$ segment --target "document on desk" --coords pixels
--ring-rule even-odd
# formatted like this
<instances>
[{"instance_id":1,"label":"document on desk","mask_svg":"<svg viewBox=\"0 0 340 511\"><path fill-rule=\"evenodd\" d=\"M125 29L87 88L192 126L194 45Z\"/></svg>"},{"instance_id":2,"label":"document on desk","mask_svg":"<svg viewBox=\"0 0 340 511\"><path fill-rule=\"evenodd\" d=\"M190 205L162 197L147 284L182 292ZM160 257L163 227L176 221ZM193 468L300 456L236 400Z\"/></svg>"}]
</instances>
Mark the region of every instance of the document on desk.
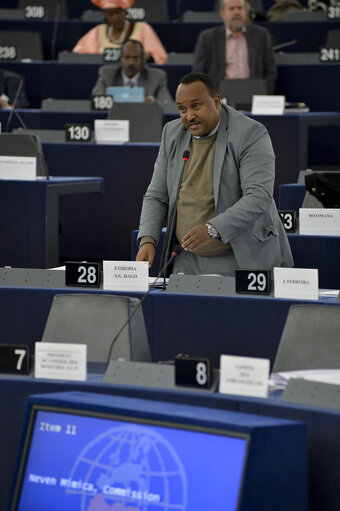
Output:
<instances>
[{"instance_id":1,"label":"document on desk","mask_svg":"<svg viewBox=\"0 0 340 511\"><path fill-rule=\"evenodd\" d=\"M316 381L316 382L340 385L340 369L314 369L312 370L307 370L291 371L276 373L271 373L271 385L285 387L290 379L302 379L310 381Z\"/></svg>"}]
</instances>

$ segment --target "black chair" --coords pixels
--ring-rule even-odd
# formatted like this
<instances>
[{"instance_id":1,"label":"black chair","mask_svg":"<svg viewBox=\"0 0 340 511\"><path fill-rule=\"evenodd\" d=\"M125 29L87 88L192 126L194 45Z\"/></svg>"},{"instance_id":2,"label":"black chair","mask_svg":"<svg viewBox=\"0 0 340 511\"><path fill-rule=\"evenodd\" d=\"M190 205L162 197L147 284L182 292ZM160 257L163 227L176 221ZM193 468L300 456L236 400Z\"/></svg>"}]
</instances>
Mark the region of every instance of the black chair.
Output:
<instances>
[{"instance_id":1,"label":"black chair","mask_svg":"<svg viewBox=\"0 0 340 511\"><path fill-rule=\"evenodd\" d=\"M132 7L127 10L127 18L133 20L137 21L140 19L144 19L148 22L165 22L169 21L168 8L166 0L136 0Z\"/></svg>"},{"instance_id":2,"label":"black chair","mask_svg":"<svg viewBox=\"0 0 340 511\"><path fill-rule=\"evenodd\" d=\"M268 85L266 79L229 79L227 80L223 80L219 82L219 93L222 98L227 98L227 103L231 106L239 110L251 110L252 99L253 95L264 95L268 94Z\"/></svg>"},{"instance_id":3,"label":"black chair","mask_svg":"<svg viewBox=\"0 0 340 511\"><path fill-rule=\"evenodd\" d=\"M58 53L58 62L65 63L83 63L100 64L104 64L104 58L103 54L83 54L67 51L63 51Z\"/></svg>"},{"instance_id":4,"label":"black chair","mask_svg":"<svg viewBox=\"0 0 340 511\"><path fill-rule=\"evenodd\" d=\"M22 9L0 8L0 20L23 20L25 19L24 12Z\"/></svg>"},{"instance_id":5,"label":"black chair","mask_svg":"<svg viewBox=\"0 0 340 511\"><path fill-rule=\"evenodd\" d=\"M186 23L220 23L222 22L221 17L220 17L218 12L212 11L185 11L182 16L181 22Z\"/></svg>"},{"instance_id":6,"label":"black chair","mask_svg":"<svg viewBox=\"0 0 340 511\"><path fill-rule=\"evenodd\" d=\"M194 60L194 54L192 53L185 53L169 52L168 55L167 64L180 64L191 65L192 67Z\"/></svg>"},{"instance_id":7,"label":"black chair","mask_svg":"<svg viewBox=\"0 0 340 511\"><path fill-rule=\"evenodd\" d=\"M336 305L300 304L302 305L291 305L281 338L277 355L273 367L273 372L291 371L317 369L340 369L340 307Z\"/></svg>"},{"instance_id":8,"label":"black chair","mask_svg":"<svg viewBox=\"0 0 340 511\"><path fill-rule=\"evenodd\" d=\"M25 12L26 9L28 14L27 8L36 6L43 7L44 11L44 15L43 19L52 20L56 19L63 20L68 20L68 15L67 8L65 0L40 0L36 2L32 2L32 0L19 0L19 5L17 6Z\"/></svg>"},{"instance_id":9,"label":"black chair","mask_svg":"<svg viewBox=\"0 0 340 511\"><path fill-rule=\"evenodd\" d=\"M145 327L143 312L140 306L137 311L140 300L136 298L105 294L61 294L54 297L41 342L67 342L79 344L87 344L87 358L90 363L106 363L110 354L111 345L114 343L110 359L121 359L145 362L151 362L151 355ZM118 336L119 331L135 309L131 320ZM113 342L117 335L117 339Z\"/></svg>"},{"instance_id":10,"label":"black chair","mask_svg":"<svg viewBox=\"0 0 340 511\"><path fill-rule=\"evenodd\" d=\"M14 48L11 60L21 60L25 59L36 60L43 60L43 53L41 35L39 32L22 31L0 31L0 46L6 46L9 48Z\"/></svg>"},{"instance_id":11,"label":"black chair","mask_svg":"<svg viewBox=\"0 0 340 511\"><path fill-rule=\"evenodd\" d=\"M163 108L156 102L152 103L114 103L108 115L108 119L119 120L129 120L130 124L130 142L160 142L163 124Z\"/></svg>"}]
</instances>

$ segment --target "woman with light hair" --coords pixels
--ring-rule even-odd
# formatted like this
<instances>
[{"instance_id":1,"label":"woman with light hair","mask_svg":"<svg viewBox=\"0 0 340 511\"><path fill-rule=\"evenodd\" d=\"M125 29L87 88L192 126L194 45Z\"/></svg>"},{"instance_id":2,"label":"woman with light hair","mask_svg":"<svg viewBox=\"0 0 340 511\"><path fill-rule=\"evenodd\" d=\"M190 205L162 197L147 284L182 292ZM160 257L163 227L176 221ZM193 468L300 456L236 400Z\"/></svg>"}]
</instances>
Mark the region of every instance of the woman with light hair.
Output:
<instances>
[{"instance_id":1,"label":"woman with light hair","mask_svg":"<svg viewBox=\"0 0 340 511\"><path fill-rule=\"evenodd\" d=\"M145 53L146 60L155 62L157 64L165 64L167 60L167 53L156 33L148 23L142 21L136 22L130 21L126 19L126 9L133 5L134 0L91 0L94 5L104 10L105 16L105 23L98 25L85 34L77 43L72 52L81 53L103 53L105 48L120 48L126 39L131 39L138 40L143 45Z\"/></svg>"}]
</instances>

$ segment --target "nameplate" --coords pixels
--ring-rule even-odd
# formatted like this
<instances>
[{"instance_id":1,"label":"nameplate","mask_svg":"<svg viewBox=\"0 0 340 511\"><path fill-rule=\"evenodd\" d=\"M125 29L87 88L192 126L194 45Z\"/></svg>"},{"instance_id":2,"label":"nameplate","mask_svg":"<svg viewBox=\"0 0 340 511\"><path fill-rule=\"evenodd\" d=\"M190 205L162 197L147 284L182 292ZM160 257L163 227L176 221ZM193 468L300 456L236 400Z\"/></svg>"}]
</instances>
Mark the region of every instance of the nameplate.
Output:
<instances>
[{"instance_id":1,"label":"nameplate","mask_svg":"<svg viewBox=\"0 0 340 511\"><path fill-rule=\"evenodd\" d=\"M67 142L89 142L91 139L91 124L84 124L70 123L65 125L65 138Z\"/></svg>"},{"instance_id":2,"label":"nameplate","mask_svg":"<svg viewBox=\"0 0 340 511\"><path fill-rule=\"evenodd\" d=\"M148 291L148 263L145 261L135 262L137 261L103 261L103 289L134 291L139 291L144 292Z\"/></svg>"},{"instance_id":3,"label":"nameplate","mask_svg":"<svg viewBox=\"0 0 340 511\"><path fill-rule=\"evenodd\" d=\"M85 381L87 376L87 369L86 365L87 359L87 344L58 343L38 342L35 345L35 369L34 374L35 378L65 380L72 380Z\"/></svg>"},{"instance_id":4,"label":"nameplate","mask_svg":"<svg viewBox=\"0 0 340 511\"><path fill-rule=\"evenodd\" d=\"M269 359L221 355L220 360L220 377L219 392L223 394L228 394L249 396L256 397L267 397L270 363Z\"/></svg>"},{"instance_id":5,"label":"nameplate","mask_svg":"<svg viewBox=\"0 0 340 511\"><path fill-rule=\"evenodd\" d=\"M112 108L113 104L113 97L110 95L96 95L91 97L91 109L94 110L102 111L109 110Z\"/></svg>"},{"instance_id":6,"label":"nameplate","mask_svg":"<svg viewBox=\"0 0 340 511\"><path fill-rule=\"evenodd\" d=\"M23 345L5 344L0 344L0 373L13 374L28 374L30 371L30 357L29 350L28 346Z\"/></svg>"},{"instance_id":7,"label":"nameplate","mask_svg":"<svg viewBox=\"0 0 340 511\"><path fill-rule=\"evenodd\" d=\"M98 288L100 285L100 278L101 276L99 263L70 262L65 262L65 286L89 287Z\"/></svg>"},{"instance_id":8,"label":"nameplate","mask_svg":"<svg viewBox=\"0 0 340 511\"><path fill-rule=\"evenodd\" d=\"M302 208L299 210L300 226L300 234L338 236L340 235L340 209L332 208Z\"/></svg>"},{"instance_id":9,"label":"nameplate","mask_svg":"<svg viewBox=\"0 0 340 511\"><path fill-rule=\"evenodd\" d=\"M24 17L28 19L43 19L45 16L45 9L43 5L26 5L24 9Z\"/></svg>"},{"instance_id":10,"label":"nameplate","mask_svg":"<svg viewBox=\"0 0 340 511\"><path fill-rule=\"evenodd\" d=\"M11 45L0 45L0 60L15 60L17 57L17 49L15 46Z\"/></svg>"},{"instance_id":11,"label":"nameplate","mask_svg":"<svg viewBox=\"0 0 340 511\"><path fill-rule=\"evenodd\" d=\"M327 15L329 19L339 19L340 17L340 3L337 3L337 4L329 6L328 5L327 11Z\"/></svg>"},{"instance_id":12,"label":"nameplate","mask_svg":"<svg viewBox=\"0 0 340 511\"><path fill-rule=\"evenodd\" d=\"M146 15L145 9L142 7L134 7L132 8L128 8L126 11L126 19L128 19L134 21L141 21L145 19Z\"/></svg>"},{"instance_id":13,"label":"nameplate","mask_svg":"<svg viewBox=\"0 0 340 511\"><path fill-rule=\"evenodd\" d=\"M212 372L211 361L206 358L197 358L182 356L177 356L175 359L175 382L176 386L182 386L200 388L210 388L212 381Z\"/></svg>"},{"instance_id":14,"label":"nameplate","mask_svg":"<svg viewBox=\"0 0 340 511\"><path fill-rule=\"evenodd\" d=\"M124 143L129 141L129 120L101 120L95 119L95 141L98 143Z\"/></svg>"},{"instance_id":15,"label":"nameplate","mask_svg":"<svg viewBox=\"0 0 340 511\"><path fill-rule=\"evenodd\" d=\"M284 227L285 231L289 233L294 233L296 230L296 211L286 210L280 210L279 213L281 219Z\"/></svg>"},{"instance_id":16,"label":"nameplate","mask_svg":"<svg viewBox=\"0 0 340 511\"><path fill-rule=\"evenodd\" d=\"M281 298L299 299L308 300L318 300L318 269L290 268L285 268L277 267L273 269L274 281L274 297Z\"/></svg>"},{"instance_id":17,"label":"nameplate","mask_svg":"<svg viewBox=\"0 0 340 511\"><path fill-rule=\"evenodd\" d=\"M320 63L336 62L340 62L340 48L321 48L320 51L319 57Z\"/></svg>"},{"instance_id":18,"label":"nameplate","mask_svg":"<svg viewBox=\"0 0 340 511\"><path fill-rule=\"evenodd\" d=\"M236 293L267 295L270 294L271 276L271 272L266 270L255 270L237 269L235 272L235 283Z\"/></svg>"},{"instance_id":19,"label":"nameplate","mask_svg":"<svg viewBox=\"0 0 340 511\"><path fill-rule=\"evenodd\" d=\"M15 180L36 180L36 157L12 156L0 156L0 179Z\"/></svg>"},{"instance_id":20,"label":"nameplate","mask_svg":"<svg viewBox=\"0 0 340 511\"><path fill-rule=\"evenodd\" d=\"M285 96L279 95L254 95L252 101L252 106L251 113L255 115L281 115L284 113L285 103Z\"/></svg>"},{"instance_id":21,"label":"nameplate","mask_svg":"<svg viewBox=\"0 0 340 511\"><path fill-rule=\"evenodd\" d=\"M119 48L105 48L103 52L103 58L104 62L116 62L120 60L121 54L121 49Z\"/></svg>"}]
</instances>

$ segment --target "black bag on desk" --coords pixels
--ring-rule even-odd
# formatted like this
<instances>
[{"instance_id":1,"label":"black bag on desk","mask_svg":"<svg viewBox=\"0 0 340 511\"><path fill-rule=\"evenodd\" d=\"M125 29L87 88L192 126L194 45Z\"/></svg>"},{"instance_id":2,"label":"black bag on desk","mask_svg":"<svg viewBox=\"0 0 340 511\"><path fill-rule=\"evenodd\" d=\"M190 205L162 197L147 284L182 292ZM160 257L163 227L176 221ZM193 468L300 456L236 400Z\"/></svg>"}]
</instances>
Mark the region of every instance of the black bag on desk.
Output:
<instances>
[{"instance_id":1,"label":"black bag on desk","mask_svg":"<svg viewBox=\"0 0 340 511\"><path fill-rule=\"evenodd\" d=\"M335 171L333 172L314 172L305 175L305 182L306 190L320 201L325 208L340 208L340 172Z\"/></svg>"}]
</instances>

